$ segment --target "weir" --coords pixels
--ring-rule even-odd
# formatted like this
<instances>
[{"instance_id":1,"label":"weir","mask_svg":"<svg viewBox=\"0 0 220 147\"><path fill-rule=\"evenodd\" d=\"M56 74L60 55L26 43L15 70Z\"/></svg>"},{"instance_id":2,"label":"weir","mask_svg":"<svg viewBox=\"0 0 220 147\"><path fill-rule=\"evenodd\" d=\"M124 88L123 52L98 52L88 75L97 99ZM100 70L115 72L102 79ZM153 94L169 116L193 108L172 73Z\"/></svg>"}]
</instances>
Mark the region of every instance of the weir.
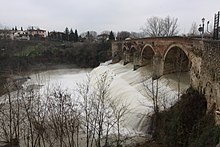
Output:
<instances>
[{"instance_id":1,"label":"weir","mask_svg":"<svg viewBox=\"0 0 220 147\"><path fill-rule=\"evenodd\" d=\"M149 116L153 113L152 86L152 66L148 65L142 66L136 70L133 70L134 63L127 63L125 66L123 60L118 63L105 65L100 66L94 69L91 73L92 77L98 77L107 71L109 78L113 79L110 86L110 94L112 99L117 100L122 104L127 104L129 113L124 116L124 120L122 124L129 132L133 132L146 133L149 123ZM178 79L176 74L167 74L166 76L162 76L158 81L158 102L161 109L167 108L174 104L177 100L178 96L178 91L177 87ZM188 72L182 73L181 81L179 81L181 90L180 93L184 92L189 86L189 76ZM156 90L156 84L154 81L154 87Z\"/></svg>"}]
</instances>

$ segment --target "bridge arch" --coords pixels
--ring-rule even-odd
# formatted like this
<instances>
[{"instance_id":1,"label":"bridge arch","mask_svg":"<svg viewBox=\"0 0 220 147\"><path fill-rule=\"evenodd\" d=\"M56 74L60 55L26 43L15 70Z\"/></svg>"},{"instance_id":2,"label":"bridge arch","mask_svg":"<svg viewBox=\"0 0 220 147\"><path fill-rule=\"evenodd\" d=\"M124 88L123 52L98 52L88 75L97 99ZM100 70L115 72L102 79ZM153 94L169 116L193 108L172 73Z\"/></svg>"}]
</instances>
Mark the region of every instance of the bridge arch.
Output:
<instances>
[{"instance_id":1,"label":"bridge arch","mask_svg":"<svg viewBox=\"0 0 220 147\"><path fill-rule=\"evenodd\" d=\"M180 44L171 44L166 51L163 56L163 64L164 62L163 69L163 74L166 74L178 72L185 72L190 71L191 65L191 60L190 60L188 51Z\"/></svg>"},{"instance_id":2,"label":"bridge arch","mask_svg":"<svg viewBox=\"0 0 220 147\"><path fill-rule=\"evenodd\" d=\"M122 53L128 50L129 50L127 46L124 45L122 48Z\"/></svg>"},{"instance_id":3,"label":"bridge arch","mask_svg":"<svg viewBox=\"0 0 220 147\"><path fill-rule=\"evenodd\" d=\"M129 46L124 45L122 48L123 57L124 63L124 65L130 62L133 62L135 58L134 55L136 51L137 53L137 47L133 45L129 47Z\"/></svg>"},{"instance_id":4,"label":"bridge arch","mask_svg":"<svg viewBox=\"0 0 220 147\"><path fill-rule=\"evenodd\" d=\"M141 57L140 61L141 59L141 65L143 66L148 64L152 64L153 62L153 58L155 54L156 54L154 49L150 44L146 44L141 50L140 57Z\"/></svg>"}]
</instances>

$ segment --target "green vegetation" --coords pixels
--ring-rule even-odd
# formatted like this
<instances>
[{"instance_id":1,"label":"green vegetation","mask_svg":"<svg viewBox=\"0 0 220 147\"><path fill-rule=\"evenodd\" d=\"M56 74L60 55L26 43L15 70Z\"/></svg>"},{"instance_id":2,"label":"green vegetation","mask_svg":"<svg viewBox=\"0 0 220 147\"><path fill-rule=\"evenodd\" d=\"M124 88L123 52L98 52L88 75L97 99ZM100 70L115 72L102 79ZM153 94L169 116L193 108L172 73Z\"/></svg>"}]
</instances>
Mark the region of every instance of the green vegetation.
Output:
<instances>
[{"instance_id":1,"label":"green vegetation","mask_svg":"<svg viewBox=\"0 0 220 147\"><path fill-rule=\"evenodd\" d=\"M157 124L153 133L153 138L164 146L177 147L182 146L187 147L185 146L196 147L212 147L218 144L220 136L220 127L215 124L215 119L214 112L211 111L207 113L207 103L205 97L201 95L196 91L190 88L187 92L187 94L183 94L180 101L178 102L172 107L168 110L159 113L159 120Z\"/></svg>"},{"instance_id":2,"label":"green vegetation","mask_svg":"<svg viewBox=\"0 0 220 147\"><path fill-rule=\"evenodd\" d=\"M111 31L109 35L109 40L115 40L115 37L112 31Z\"/></svg>"},{"instance_id":3,"label":"green vegetation","mask_svg":"<svg viewBox=\"0 0 220 147\"><path fill-rule=\"evenodd\" d=\"M95 42L66 42L44 41L12 41L6 40L8 41L0 41L0 61L1 59L0 67L0 71L21 70L25 70L29 69L32 65L49 64L74 64L80 67L97 67L100 63L111 59L111 42L99 42L101 43ZM77 33L76 29L74 34ZM74 38L77 39L79 38Z\"/></svg>"}]
</instances>

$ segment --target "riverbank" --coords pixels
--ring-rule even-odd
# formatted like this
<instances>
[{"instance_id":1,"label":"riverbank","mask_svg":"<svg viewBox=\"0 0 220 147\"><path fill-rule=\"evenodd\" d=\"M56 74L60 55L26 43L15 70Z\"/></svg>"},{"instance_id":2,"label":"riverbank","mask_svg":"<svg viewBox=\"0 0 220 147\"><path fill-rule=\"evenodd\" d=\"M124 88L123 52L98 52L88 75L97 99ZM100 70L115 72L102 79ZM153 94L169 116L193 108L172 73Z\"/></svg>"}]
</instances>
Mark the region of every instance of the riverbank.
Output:
<instances>
[{"instance_id":1,"label":"riverbank","mask_svg":"<svg viewBox=\"0 0 220 147\"><path fill-rule=\"evenodd\" d=\"M0 75L0 96L4 95L5 94L9 91L11 92L12 91L19 90L23 84L25 82L26 82L31 74L35 74L46 71L50 70L65 69L79 68L77 65L73 64L35 64L37 65L32 65L28 70L18 71L9 71L1 72Z\"/></svg>"}]
</instances>

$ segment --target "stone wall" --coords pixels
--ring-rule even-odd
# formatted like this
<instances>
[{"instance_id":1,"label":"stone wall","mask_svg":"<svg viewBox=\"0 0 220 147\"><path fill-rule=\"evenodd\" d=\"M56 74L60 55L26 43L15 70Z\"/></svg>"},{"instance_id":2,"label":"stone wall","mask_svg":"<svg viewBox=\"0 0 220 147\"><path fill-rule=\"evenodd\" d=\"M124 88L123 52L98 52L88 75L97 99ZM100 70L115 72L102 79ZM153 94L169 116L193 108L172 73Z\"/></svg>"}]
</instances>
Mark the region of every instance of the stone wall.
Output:
<instances>
[{"instance_id":1,"label":"stone wall","mask_svg":"<svg viewBox=\"0 0 220 147\"><path fill-rule=\"evenodd\" d=\"M220 99L220 41L204 41L204 45L202 57L201 71L200 76L200 81L201 91L205 96L207 100L208 106L208 110L210 110L212 108L216 108L216 115L218 119L218 123L220 123Z\"/></svg>"}]
</instances>

